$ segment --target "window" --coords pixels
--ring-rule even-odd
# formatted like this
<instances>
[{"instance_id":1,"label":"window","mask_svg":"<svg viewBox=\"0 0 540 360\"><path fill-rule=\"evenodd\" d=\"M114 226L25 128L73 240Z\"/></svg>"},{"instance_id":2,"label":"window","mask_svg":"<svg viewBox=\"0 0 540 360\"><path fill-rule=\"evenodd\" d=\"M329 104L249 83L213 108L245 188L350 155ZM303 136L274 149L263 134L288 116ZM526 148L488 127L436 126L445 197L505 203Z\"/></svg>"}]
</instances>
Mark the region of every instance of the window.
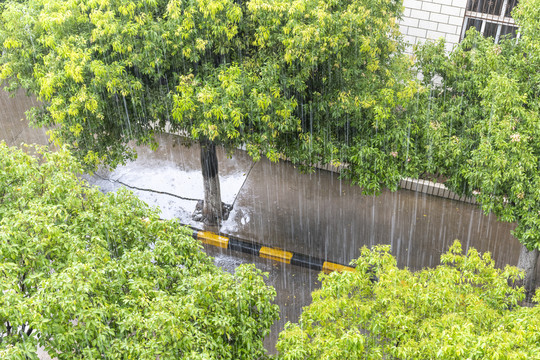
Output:
<instances>
[{"instance_id":1,"label":"window","mask_svg":"<svg viewBox=\"0 0 540 360\"><path fill-rule=\"evenodd\" d=\"M518 37L518 29L515 25L515 23L511 16L511 12L518 2L518 0L469 0L466 8L464 24L461 36L463 39L467 30L474 26L484 36L494 38L497 44L502 36Z\"/></svg>"}]
</instances>

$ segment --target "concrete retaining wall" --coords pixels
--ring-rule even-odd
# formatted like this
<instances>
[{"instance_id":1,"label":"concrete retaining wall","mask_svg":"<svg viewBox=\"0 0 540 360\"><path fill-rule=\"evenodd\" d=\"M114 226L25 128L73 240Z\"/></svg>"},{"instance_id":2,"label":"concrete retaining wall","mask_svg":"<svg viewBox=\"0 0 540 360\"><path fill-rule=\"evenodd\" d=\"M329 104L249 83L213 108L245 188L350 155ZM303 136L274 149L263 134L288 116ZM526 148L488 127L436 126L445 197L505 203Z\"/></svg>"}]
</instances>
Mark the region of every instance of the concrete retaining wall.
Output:
<instances>
[{"instance_id":1,"label":"concrete retaining wall","mask_svg":"<svg viewBox=\"0 0 540 360\"><path fill-rule=\"evenodd\" d=\"M420 179L405 178L400 181L400 188L415 191L426 194L445 198L464 202L474 204L476 203L475 199L469 197L461 196L451 191L442 184Z\"/></svg>"},{"instance_id":2,"label":"concrete retaining wall","mask_svg":"<svg viewBox=\"0 0 540 360\"><path fill-rule=\"evenodd\" d=\"M436 183L427 180L408 178L404 178L400 181L399 188L414 191L430 195L463 202L467 203L476 204L475 198L461 196L451 191L441 183ZM340 173L344 166L336 167L328 164L324 165L316 164L315 168L336 173Z\"/></svg>"}]
</instances>

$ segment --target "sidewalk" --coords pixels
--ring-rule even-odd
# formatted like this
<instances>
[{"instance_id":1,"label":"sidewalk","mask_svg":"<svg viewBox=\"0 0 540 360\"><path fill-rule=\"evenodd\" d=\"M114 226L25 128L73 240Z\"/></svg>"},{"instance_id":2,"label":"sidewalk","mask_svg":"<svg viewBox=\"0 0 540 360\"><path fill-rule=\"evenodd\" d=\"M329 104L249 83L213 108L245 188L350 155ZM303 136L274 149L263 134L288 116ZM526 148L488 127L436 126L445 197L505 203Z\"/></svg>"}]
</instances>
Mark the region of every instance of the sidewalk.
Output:
<instances>
[{"instance_id":1,"label":"sidewalk","mask_svg":"<svg viewBox=\"0 0 540 360\"><path fill-rule=\"evenodd\" d=\"M274 247L343 264L347 264L359 255L359 248L379 244L390 244L400 266L416 269L438 265L440 255L448 249L455 239L459 239L465 249L472 246L482 252L491 251L497 266L516 264L519 253L519 242L509 234L514 224L497 222L494 215L485 216L477 206L406 190L400 190L394 193L385 190L379 197L362 195L360 189L339 179L337 174L321 169L312 174L300 174L289 162L271 163L265 159L255 163L241 150L236 150L229 159L222 149L218 149L222 201L234 205L229 217L219 228L206 226L191 219L197 201L203 198L202 177L200 173L199 149L196 143L187 148L179 136L163 134L159 139L160 147L155 153L146 148L137 148L138 159L109 173L101 172L91 180L108 192L125 185L151 205L161 207L164 218L179 218L181 222L210 231L253 241L268 247Z\"/></svg>"}]
</instances>

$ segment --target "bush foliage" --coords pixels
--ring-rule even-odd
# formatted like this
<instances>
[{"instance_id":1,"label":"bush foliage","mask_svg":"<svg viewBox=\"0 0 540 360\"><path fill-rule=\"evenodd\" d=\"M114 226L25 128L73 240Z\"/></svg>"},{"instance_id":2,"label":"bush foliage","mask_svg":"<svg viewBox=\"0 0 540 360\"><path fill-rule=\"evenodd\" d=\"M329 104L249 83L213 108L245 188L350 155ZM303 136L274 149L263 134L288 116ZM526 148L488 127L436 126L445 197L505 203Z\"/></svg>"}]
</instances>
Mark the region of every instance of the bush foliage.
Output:
<instances>
[{"instance_id":1,"label":"bush foliage","mask_svg":"<svg viewBox=\"0 0 540 360\"><path fill-rule=\"evenodd\" d=\"M376 246L372 250L364 248L353 272L321 274L322 288L313 293L313 303L304 310L297 324L288 323L281 334L277 347L283 360L304 359L536 359L540 358L540 307L519 307L518 302L524 298L523 289L509 286L508 279L515 280L521 275L517 268L507 266L504 270L496 269L489 253L481 255L474 249L469 249L466 255L462 254L461 245L456 241L449 251L441 257L442 266L415 272L397 268L396 261L389 252L389 246Z\"/></svg>"},{"instance_id":2,"label":"bush foliage","mask_svg":"<svg viewBox=\"0 0 540 360\"><path fill-rule=\"evenodd\" d=\"M265 285L261 273L252 266L240 266L233 275L218 269L201 250L201 245L191 237L190 230L182 227L176 221L160 221L157 211L150 209L130 192L124 190L105 195L76 177L82 168L65 149L52 153L40 148L29 148L37 155L31 155L1 143L0 148L0 294L0 359L37 359L36 346L40 346L59 359L185 359L253 359L264 355L262 341L278 314L277 306L270 304L275 295L274 289Z\"/></svg>"}]
</instances>

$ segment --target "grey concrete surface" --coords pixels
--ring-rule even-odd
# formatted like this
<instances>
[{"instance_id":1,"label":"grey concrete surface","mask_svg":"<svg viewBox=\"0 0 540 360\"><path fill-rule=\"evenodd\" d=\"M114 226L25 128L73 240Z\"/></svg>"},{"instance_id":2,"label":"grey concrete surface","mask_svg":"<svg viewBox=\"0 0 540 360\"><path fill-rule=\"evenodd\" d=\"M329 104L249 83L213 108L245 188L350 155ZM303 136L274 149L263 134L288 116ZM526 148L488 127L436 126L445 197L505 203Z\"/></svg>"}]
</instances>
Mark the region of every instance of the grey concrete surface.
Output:
<instances>
[{"instance_id":1,"label":"grey concrete surface","mask_svg":"<svg viewBox=\"0 0 540 360\"><path fill-rule=\"evenodd\" d=\"M498 267L516 263L519 252L519 242L510 235L515 224L498 222L493 215L485 216L477 206L407 190L385 191L379 196L366 196L361 194L361 189L339 179L338 174L320 169L312 174L301 174L288 162L274 164L264 159L254 164L244 151L237 150L227 156L223 149L218 149L220 177L223 201L234 205L229 218L219 228L206 226L191 219L196 202L203 198L199 159L199 151L197 143L185 148L180 137L165 134L159 137L160 146L156 152L143 148L138 149L138 159L109 173L101 172L88 180L108 192L123 186L130 188L151 205L160 207L165 218L178 218L184 223L209 230L252 240L263 244L346 264L358 256L360 247L378 244L389 244L400 265L415 269L438 264L439 256L458 238L465 249L472 246L483 252L490 250Z\"/></svg>"}]
</instances>

